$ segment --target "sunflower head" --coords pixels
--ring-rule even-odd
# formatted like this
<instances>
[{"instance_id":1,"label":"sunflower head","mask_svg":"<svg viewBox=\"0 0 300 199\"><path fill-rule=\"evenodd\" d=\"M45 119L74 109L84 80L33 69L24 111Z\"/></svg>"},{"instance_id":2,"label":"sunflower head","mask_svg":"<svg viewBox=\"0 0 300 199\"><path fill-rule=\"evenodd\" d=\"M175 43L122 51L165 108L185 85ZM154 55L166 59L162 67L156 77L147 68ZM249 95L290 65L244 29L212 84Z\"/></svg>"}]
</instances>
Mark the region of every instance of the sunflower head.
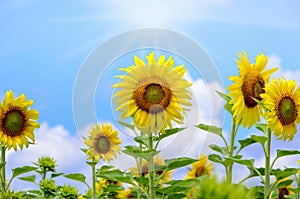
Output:
<instances>
[{"instance_id":1,"label":"sunflower head","mask_svg":"<svg viewBox=\"0 0 300 199\"><path fill-rule=\"evenodd\" d=\"M96 162L101 158L105 160L109 161L116 157L116 152L117 154L120 150L121 146L120 148L121 141L118 137L118 131L112 129L112 125L110 124L105 124L101 125L101 126L97 124L96 126L92 126L92 129L88 132L89 136L89 137L84 139L84 143L86 144L88 148L86 152L88 159L91 159Z\"/></svg>"},{"instance_id":2,"label":"sunflower head","mask_svg":"<svg viewBox=\"0 0 300 199\"><path fill-rule=\"evenodd\" d=\"M75 187L68 185L64 185L59 188L60 194L60 195L62 198L77 199L79 197L78 193L78 189Z\"/></svg>"},{"instance_id":3,"label":"sunflower head","mask_svg":"<svg viewBox=\"0 0 300 199\"><path fill-rule=\"evenodd\" d=\"M269 128L273 131L275 136L279 139L287 140L292 140L297 131L296 125L300 122L300 86L295 91L296 82L291 80L279 79L275 79L267 85L265 89L265 93L261 95L266 108L270 111L263 113Z\"/></svg>"},{"instance_id":4,"label":"sunflower head","mask_svg":"<svg viewBox=\"0 0 300 199\"><path fill-rule=\"evenodd\" d=\"M118 193L117 198L121 199L125 199L136 198L136 196L134 195L132 190L130 189L126 189L128 190L122 190L118 191Z\"/></svg>"},{"instance_id":5,"label":"sunflower head","mask_svg":"<svg viewBox=\"0 0 300 199\"><path fill-rule=\"evenodd\" d=\"M269 80L271 74L279 68L273 68L268 70L264 70L268 61L268 57L263 54L259 54L256 58L256 62L251 64L245 51L244 53L238 53L239 60L236 61L239 69L240 76L231 76L230 79L234 83L228 87L229 95L233 99L229 102L233 104L232 111L233 109L233 115L237 117L237 121L241 121L241 124L245 127L251 127L260 120L260 114L261 110L257 103L254 99L258 100L262 100L261 94L265 92L265 87Z\"/></svg>"},{"instance_id":6,"label":"sunflower head","mask_svg":"<svg viewBox=\"0 0 300 199\"><path fill-rule=\"evenodd\" d=\"M123 80L112 87L121 89L114 94L114 99L116 103L116 111L121 111L121 118L133 117L135 125L140 129L143 134L156 133L160 131L164 131L166 127L172 127L172 120L178 123L182 123L183 119L183 114L186 109L182 106L190 106L191 92L186 89L192 85L182 76L185 74L186 70L183 65L173 67L174 61L170 56L166 62L164 54L156 60L153 52L147 56L148 64L136 56L134 56L135 65L125 68L119 69L128 73L125 75L115 76Z\"/></svg>"},{"instance_id":7,"label":"sunflower head","mask_svg":"<svg viewBox=\"0 0 300 199\"><path fill-rule=\"evenodd\" d=\"M271 198L274 199L283 199L287 198L284 196L290 195L294 195L295 193L289 189L293 188L293 182L290 182L292 183L284 187L278 188L278 197L276 198ZM291 180L290 179L289 177L285 178L284 178L278 181L278 183L283 182L287 180Z\"/></svg>"},{"instance_id":8,"label":"sunflower head","mask_svg":"<svg viewBox=\"0 0 300 199\"><path fill-rule=\"evenodd\" d=\"M26 100L25 94L21 94L18 98L14 98L13 92L11 90L6 92L6 95L3 103L0 102L0 137L1 145L5 146L9 149L13 147L17 151L17 144L22 150L24 145L27 147L29 146L28 138L34 143L34 129L40 127L36 120L38 119L38 111L33 109L28 108L33 104L33 100Z\"/></svg>"},{"instance_id":9,"label":"sunflower head","mask_svg":"<svg viewBox=\"0 0 300 199\"><path fill-rule=\"evenodd\" d=\"M50 197L51 197L55 196L57 191L58 191L58 188L54 180L50 179L44 179L46 180L42 180L39 185L41 190L45 193L45 196Z\"/></svg>"},{"instance_id":10,"label":"sunflower head","mask_svg":"<svg viewBox=\"0 0 300 199\"><path fill-rule=\"evenodd\" d=\"M51 157L47 156L43 156L41 157L40 157L35 165L37 165L42 171L46 171L46 172L50 171L51 172L55 172L56 170L57 165L55 159Z\"/></svg>"},{"instance_id":11,"label":"sunflower head","mask_svg":"<svg viewBox=\"0 0 300 199\"><path fill-rule=\"evenodd\" d=\"M185 179L189 179L199 177L205 175L211 176L211 172L214 168L212 163L208 163L207 160L208 162L206 155L202 155L199 157L199 161L196 162L192 164L192 168L187 174L185 178Z\"/></svg>"}]
</instances>

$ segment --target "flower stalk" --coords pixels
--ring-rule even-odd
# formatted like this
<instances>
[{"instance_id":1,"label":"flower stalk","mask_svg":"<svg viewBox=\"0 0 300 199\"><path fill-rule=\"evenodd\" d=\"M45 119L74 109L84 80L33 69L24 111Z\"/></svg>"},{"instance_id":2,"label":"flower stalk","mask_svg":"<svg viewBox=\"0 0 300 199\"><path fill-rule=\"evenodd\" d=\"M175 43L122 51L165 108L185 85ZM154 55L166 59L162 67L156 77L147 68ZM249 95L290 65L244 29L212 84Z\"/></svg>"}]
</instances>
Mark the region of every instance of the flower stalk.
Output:
<instances>
[{"instance_id":1,"label":"flower stalk","mask_svg":"<svg viewBox=\"0 0 300 199\"><path fill-rule=\"evenodd\" d=\"M6 191L6 172L5 168L6 158L6 147L3 147L2 145L1 150L1 161L2 165L1 172L1 192L3 196Z\"/></svg>"},{"instance_id":2,"label":"flower stalk","mask_svg":"<svg viewBox=\"0 0 300 199\"><path fill-rule=\"evenodd\" d=\"M155 199L154 181L154 158L155 157L151 156L148 162L149 174L149 191L150 199ZM153 140L152 133L150 133L149 136L149 149L150 151L153 150Z\"/></svg>"},{"instance_id":3,"label":"flower stalk","mask_svg":"<svg viewBox=\"0 0 300 199\"><path fill-rule=\"evenodd\" d=\"M271 141L271 131L268 127L267 136L266 146L265 155L265 186L264 195L264 199L269 199L270 185L270 157Z\"/></svg>"},{"instance_id":4,"label":"flower stalk","mask_svg":"<svg viewBox=\"0 0 300 199\"><path fill-rule=\"evenodd\" d=\"M137 162L138 176L139 177L143 176L142 175L142 160L139 156L136 160ZM139 189L137 189L137 199L141 199L141 190ZM142 150L142 144L139 144L139 149Z\"/></svg>"},{"instance_id":5,"label":"flower stalk","mask_svg":"<svg viewBox=\"0 0 300 199\"><path fill-rule=\"evenodd\" d=\"M234 145L235 138L236 134L236 124L234 116L232 119L232 124L231 133L229 149L229 156L230 158L233 157ZM231 165L228 165L227 170L227 179L228 183L232 183L232 172L233 164L229 164Z\"/></svg>"},{"instance_id":6,"label":"flower stalk","mask_svg":"<svg viewBox=\"0 0 300 199\"><path fill-rule=\"evenodd\" d=\"M92 199L96 199L96 176L95 173L96 175L96 170L95 166L96 168L96 164L94 161L91 165L92 169Z\"/></svg>"}]
</instances>

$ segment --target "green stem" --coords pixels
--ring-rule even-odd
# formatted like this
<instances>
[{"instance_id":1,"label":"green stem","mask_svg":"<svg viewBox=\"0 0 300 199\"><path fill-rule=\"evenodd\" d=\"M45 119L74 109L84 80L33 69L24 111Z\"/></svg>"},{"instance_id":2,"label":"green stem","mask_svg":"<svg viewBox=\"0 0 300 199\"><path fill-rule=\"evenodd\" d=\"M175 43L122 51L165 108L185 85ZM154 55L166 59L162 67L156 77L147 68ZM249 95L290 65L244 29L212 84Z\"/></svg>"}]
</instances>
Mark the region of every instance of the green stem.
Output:
<instances>
[{"instance_id":1,"label":"green stem","mask_svg":"<svg viewBox=\"0 0 300 199\"><path fill-rule=\"evenodd\" d=\"M42 174L42 180L45 180L46 178L46 171L43 171Z\"/></svg>"},{"instance_id":2,"label":"green stem","mask_svg":"<svg viewBox=\"0 0 300 199\"><path fill-rule=\"evenodd\" d=\"M1 162L3 165L1 171L1 192L3 196L6 191L6 173L5 169L6 159L6 147L1 147Z\"/></svg>"},{"instance_id":3,"label":"green stem","mask_svg":"<svg viewBox=\"0 0 300 199\"><path fill-rule=\"evenodd\" d=\"M142 159L141 158L137 158L137 163L138 173L138 177L141 177L142 175ZM137 199L141 199L141 190L139 189L137 189ZM139 149L142 150L142 144L139 144Z\"/></svg>"},{"instance_id":4,"label":"green stem","mask_svg":"<svg viewBox=\"0 0 300 199\"><path fill-rule=\"evenodd\" d=\"M154 181L154 159L152 156L148 162L148 166L149 180L149 189L150 199L155 199ZM153 150L153 143L152 134L153 133L149 134L149 150Z\"/></svg>"},{"instance_id":5,"label":"green stem","mask_svg":"<svg viewBox=\"0 0 300 199\"><path fill-rule=\"evenodd\" d=\"M232 118L232 120L231 135L230 140L229 153L229 157L232 158L234 149L234 144L236 132L236 127L235 118ZM232 183L232 172L233 164L229 164L227 168L227 179L228 183Z\"/></svg>"},{"instance_id":6,"label":"green stem","mask_svg":"<svg viewBox=\"0 0 300 199\"><path fill-rule=\"evenodd\" d=\"M91 165L92 169L92 199L96 199L96 181L95 168L96 164L93 164Z\"/></svg>"},{"instance_id":7,"label":"green stem","mask_svg":"<svg viewBox=\"0 0 300 199\"><path fill-rule=\"evenodd\" d=\"M269 199L269 195L270 189L269 191L270 183L270 157L271 141L271 133L270 129L268 129L267 136L266 148L265 161L265 184L264 199Z\"/></svg>"}]
</instances>

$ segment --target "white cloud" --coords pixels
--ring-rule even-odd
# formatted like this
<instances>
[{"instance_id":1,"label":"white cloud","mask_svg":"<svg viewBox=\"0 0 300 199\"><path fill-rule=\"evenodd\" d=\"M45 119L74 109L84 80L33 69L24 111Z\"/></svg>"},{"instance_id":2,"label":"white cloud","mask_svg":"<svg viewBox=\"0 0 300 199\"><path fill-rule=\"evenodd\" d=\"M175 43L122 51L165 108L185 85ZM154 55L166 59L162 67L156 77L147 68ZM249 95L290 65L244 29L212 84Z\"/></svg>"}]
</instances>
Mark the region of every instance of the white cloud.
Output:
<instances>
[{"instance_id":1,"label":"white cloud","mask_svg":"<svg viewBox=\"0 0 300 199\"><path fill-rule=\"evenodd\" d=\"M38 158L44 155L49 155L57 160L58 167L57 172L74 173L84 173L88 176L90 176L87 172L89 169L85 162L85 154L79 149L84 146L82 144L76 135L71 135L63 126L59 125L51 127L46 123L42 123L39 129L35 132L36 138L36 144L30 145L28 149L24 149L16 152L12 150L9 151L7 155L7 170L10 176L10 172L13 168L22 166L29 165L33 166L32 162L36 162ZM16 180L13 184L12 183L13 188L20 189L20 187L25 188L32 188L32 184ZM61 184L66 183L70 183L76 185L82 192L86 188L79 183L73 182L63 178L59 178L58 182Z\"/></svg>"},{"instance_id":2,"label":"white cloud","mask_svg":"<svg viewBox=\"0 0 300 199\"><path fill-rule=\"evenodd\" d=\"M269 60L267 66L268 68L279 67L279 70L272 75L272 77L276 78L280 78L284 77L286 79L290 80L294 80L298 81L297 84L299 85L300 74L300 70L284 70L283 67L282 63L283 63L282 59L278 56L274 55L270 55L269 58Z\"/></svg>"},{"instance_id":3,"label":"white cloud","mask_svg":"<svg viewBox=\"0 0 300 199\"><path fill-rule=\"evenodd\" d=\"M162 155L166 157L171 157L186 156L195 157L201 154L207 154L210 150L208 146L211 144L215 144L218 141L219 137L213 134L200 130L194 126L200 123L219 126L223 123L218 119L223 106L223 102L221 98L216 94L215 90L223 91L223 89L219 83L214 82L207 84L203 79L199 79L194 81L191 88L192 94L192 107L190 107L190 111L188 111L184 121L184 126L188 128L177 135L172 137L164 142L161 147L162 151Z\"/></svg>"},{"instance_id":4,"label":"white cloud","mask_svg":"<svg viewBox=\"0 0 300 199\"><path fill-rule=\"evenodd\" d=\"M282 60L279 56L275 55L270 55L268 59L267 68L273 68L281 66Z\"/></svg>"}]
</instances>

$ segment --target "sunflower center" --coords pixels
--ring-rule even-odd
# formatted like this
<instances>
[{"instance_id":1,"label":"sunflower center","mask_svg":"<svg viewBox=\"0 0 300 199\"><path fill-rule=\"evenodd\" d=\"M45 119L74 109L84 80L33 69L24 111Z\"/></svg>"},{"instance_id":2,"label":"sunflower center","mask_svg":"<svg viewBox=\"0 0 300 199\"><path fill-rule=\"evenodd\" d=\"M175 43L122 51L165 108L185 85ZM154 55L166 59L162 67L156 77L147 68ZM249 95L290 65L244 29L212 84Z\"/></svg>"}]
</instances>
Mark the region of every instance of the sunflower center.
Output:
<instances>
[{"instance_id":1,"label":"sunflower center","mask_svg":"<svg viewBox=\"0 0 300 199\"><path fill-rule=\"evenodd\" d=\"M9 110L5 115L2 122L2 126L4 129L5 133L9 136L13 137L21 134L23 129L25 125L25 118L23 114L20 110Z\"/></svg>"},{"instance_id":2,"label":"sunflower center","mask_svg":"<svg viewBox=\"0 0 300 199\"><path fill-rule=\"evenodd\" d=\"M134 90L133 94L133 98L135 101L138 107L146 112L155 114L163 111L169 104L171 100L172 95L172 91L167 87L167 83L163 80L158 77L154 76L152 76L152 77L141 82L139 86Z\"/></svg>"},{"instance_id":3,"label":"sunflower center","mask_svg":"<svg viewBox=\"0 0 300 199\"><path fill-rule=\"evenodd\" d=\"M297 114L296 106L294 100L289 96L285 96L279 101L278 106L276 111L279 119L283 125L287 125L292 123L296 120Z\"/></svg>"},{"instance_id":4,"label":"sunflower center","mask_svg":"<svg viewBox=\"0 0 300 199\"><path fill-rule=\"evenodd\" d=\"M165 95L163 89L162 91L162 87L158 84L150 84L145 88L144 97L145 101L149 103L155 104L159 104L161 102Z\"/></svg>"},{"instance_id":5,"label":"sunflower center","mask_svg":"<svg viewBox=\"0 0 300 199\"><path fill-rule=\"evenodd\" d=\"M244 79L244 81L242 85L242 91L244 99L245 105L249 108L255 107L258 104L252 99L254 98L258 100L262 100L262 97L261 99L260 94L264 93L265 91L264 92L265 83L261 75L247 74Z\"/></svg>"},{"instance_id":6,"label":"sunflower center","mask_svg":"<svg viewBox=\"0 0 300 199\"><path fill-rule=\"evenodd\" d=\"M110 151L110 143L106 136L100 136L97 141L97 148L99 153L106 153Z\"/></svg>"},{"instance_id":7,"label":"sunflower center","mask_svg":"<svg viewBox=\"0 0 300 199\"><path fill-rule=\"evenodd\" d=\"M198 167L200 168L197 168L195 173L195 177L199 177L203 175L204 171L204 168L202 167Z\"/></svg>"},{"instance_id":8,"label":"sunflower center","mask_svg":"<svg viewBox=\"0 0 300 199\"><path fill-rule=\"evenodd\" d=\"M285 187L283 188L279 188L279 192L278 199L285 199L285 197L283 196L288 195L289 195L289 192L287 188Z\"/></svg>"}]
</instances>

